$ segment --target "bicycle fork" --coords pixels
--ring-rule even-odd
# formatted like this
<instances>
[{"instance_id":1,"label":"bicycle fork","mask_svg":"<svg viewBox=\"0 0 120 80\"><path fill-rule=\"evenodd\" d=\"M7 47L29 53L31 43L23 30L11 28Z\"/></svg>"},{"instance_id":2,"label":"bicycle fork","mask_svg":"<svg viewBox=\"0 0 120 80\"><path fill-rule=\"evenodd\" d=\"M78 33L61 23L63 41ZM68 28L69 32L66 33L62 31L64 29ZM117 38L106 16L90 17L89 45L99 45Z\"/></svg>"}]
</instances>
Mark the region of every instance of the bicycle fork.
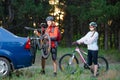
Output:
<instances>
[{"instance_id":1,"label":"bicycle fork","mask_svg":"<svg viewBox=\"0 0 120 80\"><path fill-rule=\"evenodd\" d=\"M75 56L75 54L74 52L72 56L69 60L69 65L71 65Z\"/></svg>"}]
</instances>

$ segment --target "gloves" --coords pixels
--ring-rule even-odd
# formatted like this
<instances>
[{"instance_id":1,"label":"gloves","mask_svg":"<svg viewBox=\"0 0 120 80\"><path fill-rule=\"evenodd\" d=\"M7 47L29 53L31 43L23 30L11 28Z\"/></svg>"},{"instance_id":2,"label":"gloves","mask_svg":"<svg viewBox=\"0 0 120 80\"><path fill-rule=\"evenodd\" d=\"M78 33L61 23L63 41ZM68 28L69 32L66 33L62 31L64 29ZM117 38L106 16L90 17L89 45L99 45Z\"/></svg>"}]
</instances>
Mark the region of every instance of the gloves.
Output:
<instances>
[{"instance_id":1,"label":"gloves","mask_svg":"<svg viewBox=\"0 0 120 80\"><path fill-rule=\"evenodd\" d=\"M35 35L40 36L40 34L36 28L34 31L34 33Z\"/></svg>"},{"instance_id":2,"label":"gloves","mask_svg":"<svg viewBox=\"0 0 120 80\"><path fill-rule=\"evenodd\" d=\"M76 42L72 42L72 45L78 45L78 43Z\"/></svg>"}]
</instances>

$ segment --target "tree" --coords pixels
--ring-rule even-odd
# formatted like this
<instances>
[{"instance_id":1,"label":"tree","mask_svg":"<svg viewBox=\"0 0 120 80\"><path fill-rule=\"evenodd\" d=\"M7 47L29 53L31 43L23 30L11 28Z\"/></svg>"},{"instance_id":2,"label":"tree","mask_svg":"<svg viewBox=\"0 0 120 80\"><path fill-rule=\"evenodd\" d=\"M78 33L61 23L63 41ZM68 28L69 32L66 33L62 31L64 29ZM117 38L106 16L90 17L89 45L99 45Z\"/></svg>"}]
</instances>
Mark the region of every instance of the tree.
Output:
<instances>
[{"instance_id":1,"label":"tree","mask_svg":"<svg viewBox=\"0 0 120 80\"><path fill-rule=\"evenodd\" d=\"M46 17L49 13L50 6L48 5L48 1L44 0L45 1L41 1L36 5L34 2L34 0L4 0L0 1L1 6L0 4L0 7L1 12L2 12L0 16L0 20L2 21L2 26L3 26L13 32L13 33L17 34L21 33L20 34L24 32L25 34L25 32L23 28L25 26L33 26L33 22L36 23L37 27L39 22L40 23L44 21L44 17Z\"/></svg>"},{"instance_id":2,"label":"tree","mask_svg":"<svg viewBox=\"0 0 120 80\"><path fill-rule=\"evenodd\" d=\"M100 44L102 44L101 47L107 50L109 48L118 48L118 44L120 44L118 41L119 41L119 35L118 31L120 27L118 25L120 24L119 19L120 10L119 1L107 0L80 0L82 1L76 0L65 0L65 1L63 0L66 7L65 8L65 12L66 12L64 25L65 31L66 44L70 44L66 46L70 46L70 45L72 41L73 40L75 40L75 36L77 38L77 39L84 35L88 30L88 26L89 22L94 21L98 23L98 30L100 33L99 45ZM66 36L71 35L69 38ZM68 39L72 39L72 40L70 40Z\"/></svg>"},{"instance_id":3,"label":"tree","mask_svg":"<svg viewBox=\"0 0 120 80\"><path fill-rule=\"evenodd\" d=\"M118 0L60 0L59 6L58 7L62 9L65 13L64 17L63 22L61 20L60 26L63 26L64 32L63 42L65 43L65 46L71 47L72 40L73 41L74 41L80 38L85 35L88 31L89 30L88 25L91 21L93 21L97 22L98 26L99 37L99 42L100 48L109 49L113 48L118 49L120 50L120 14L120 1ZM25 26L29 26L33 27L33 23L36 23L36 27L39 26L39 23L44 22L45 22L45 20L44 18L49 15L49 11L53 11L53 6L50 6L49 4L49 0L0 0L0 25L1 25L8 29L16 34L20 34L27 35L25 30L22 28Z\"/></svg>"}]
</instances>

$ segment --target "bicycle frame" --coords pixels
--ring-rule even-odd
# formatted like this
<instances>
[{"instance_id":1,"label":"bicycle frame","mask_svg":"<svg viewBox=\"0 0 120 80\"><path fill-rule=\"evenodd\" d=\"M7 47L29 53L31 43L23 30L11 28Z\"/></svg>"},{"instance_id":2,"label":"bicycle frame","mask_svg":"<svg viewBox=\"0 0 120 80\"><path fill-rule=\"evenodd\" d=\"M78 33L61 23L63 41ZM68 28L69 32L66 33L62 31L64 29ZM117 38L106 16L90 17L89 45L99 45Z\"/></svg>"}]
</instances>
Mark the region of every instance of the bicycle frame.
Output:
<instances>
[{"instance_id":1,"label":"bicycle frame","mask_svg":"<svg viewBox=\"0 0 120 80\"><path fill-rule=\"evenodd\" d=\"M87 68L90 69L91 69L87 63L85 59L82 54L88 55L86 51L85 53L85 51L81 49L77 46L73 52L72 51L73 55L72 53L72 57L69 61L69 64L71 64L73 59L74 59L76 53L78 53L82 62L83 63L84 63Z\"/></svg>"},{"instance_id":2,"label":"bicycle frame","mask_svg":"<svg viewBox=\"0 0 120 80\"><path fill-rule=\"evenodd\" d=\"M86 64L87 63L80 50L77 46L75 49L75 50L80 56L80 57L82 61L82 62Z\"/></svg>"},{"instance_id":3,"label":"bicycle frame","mask_svg":"<svg viewBox=\"0 0 120 80\"><path fill-rule=\"evenodd\" d=\"M41 29L37 29L29 27L25 27L25 29L34 31L35 30L39 31L40 33L40 34L36 36L36 34L34 37L30 37L31 42L32 40L36 41L32 44L37 46L36 49L39 48L37 49L41 50L42 54L43 57L44 55L44 58L48 57L49 53L50 53L51 45L51 41L49 36L46 32L45 34L45 28L44 31L41 27Z\"/></svg>"}]
</instances>

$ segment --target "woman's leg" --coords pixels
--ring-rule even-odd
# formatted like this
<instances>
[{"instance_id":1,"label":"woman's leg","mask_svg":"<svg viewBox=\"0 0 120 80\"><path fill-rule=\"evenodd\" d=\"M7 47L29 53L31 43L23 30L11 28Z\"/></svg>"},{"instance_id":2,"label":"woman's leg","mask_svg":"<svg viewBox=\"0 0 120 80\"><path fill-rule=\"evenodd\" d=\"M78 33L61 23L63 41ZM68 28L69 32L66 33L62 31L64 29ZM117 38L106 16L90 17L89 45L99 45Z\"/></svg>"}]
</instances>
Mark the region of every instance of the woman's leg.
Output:
<instances>
[{"instance_id":1,"label":"woman's leg","mask_svg":"<svg viewBox=\"0 0 120 80\"><path fill-rule=\"evenodd\" d=\"M97 76L98 65L94 65L94 76Z\"/></svg>"},{"instance_id":2,"label":"woman's leg","mask_svg":"<svg viewBox=\"0 0 120 80\"><path fill-rule=\"evenodd\" d=\"M92 66L92 55L91 50L88 50L87 62L89 66L91 69L92 70L93 69Z\"/></svg>"},{"instance_id":3,"label":"woman's leg","mask_svg":"<svg viewBox=\"0 0 120 80\"><path fill-rule=\"evenodd\" d=\"M98 51L93 51L93 55L92 53L93 57L94 69L94 76L98 75L97 74L98 68Z\"/></svg>"}]
</instances>

